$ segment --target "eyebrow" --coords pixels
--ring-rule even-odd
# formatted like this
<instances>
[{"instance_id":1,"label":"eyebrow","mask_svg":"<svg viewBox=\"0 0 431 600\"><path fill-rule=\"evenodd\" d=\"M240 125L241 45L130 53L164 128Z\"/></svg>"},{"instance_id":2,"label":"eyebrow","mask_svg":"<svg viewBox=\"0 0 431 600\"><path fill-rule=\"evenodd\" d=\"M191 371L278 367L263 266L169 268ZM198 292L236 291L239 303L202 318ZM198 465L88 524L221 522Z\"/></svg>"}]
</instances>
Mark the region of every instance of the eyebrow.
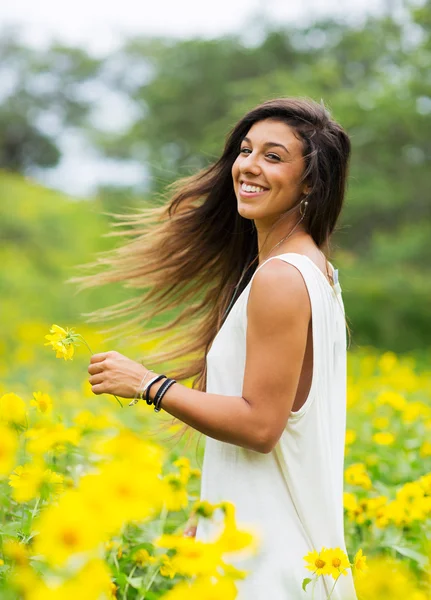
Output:
<instances>
[{"instance_id":1,"label":"eyebrow","mask_svg":"<svg viewBox=\"0 0 431 600\"><path fill-rule=\"evenodd\" d=\"M280 147L285 150L288 154L290 154L288 150L283 144L276 142L268 141L263 144L264 147ZM243 138L243 142L246 142L251 144L251 140L249 138L245 137Z\"/></svg>"}]
</instances>

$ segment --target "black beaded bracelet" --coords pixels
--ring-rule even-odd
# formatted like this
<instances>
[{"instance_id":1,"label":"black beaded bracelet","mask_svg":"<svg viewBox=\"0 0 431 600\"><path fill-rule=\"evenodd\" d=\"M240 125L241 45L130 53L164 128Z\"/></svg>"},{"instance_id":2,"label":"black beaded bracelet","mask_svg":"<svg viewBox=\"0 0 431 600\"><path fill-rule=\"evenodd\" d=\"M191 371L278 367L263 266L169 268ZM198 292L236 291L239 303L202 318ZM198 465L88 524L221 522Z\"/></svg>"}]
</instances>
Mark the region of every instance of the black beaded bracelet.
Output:
<instances>
[{"instance_id":1,"label":"black beaded bracelet","mask_svg":"<svg viewBox=\"0 0 431 600\"><path fill-rule=\"evenodd\" d=\"M155 378L146 389L145 396L146 403L150 406L153 402L150 397L150 390L153 385L162 379L166 379L166 376L162 374Z\"/></svg>"},{"instance_id":2,"label":"black beaded bracelet","mask_svg":"<svg viewBox=\"0 0 431 600\"><path fill-rule=\"evenodd\" d=\"M159 412L161 408L161 403L162 399L170 387L175 383L176 383L176 380L168 378L162 384L156 394L154 400L154 408L155 412Z\"/></svg>"}]
</instances>

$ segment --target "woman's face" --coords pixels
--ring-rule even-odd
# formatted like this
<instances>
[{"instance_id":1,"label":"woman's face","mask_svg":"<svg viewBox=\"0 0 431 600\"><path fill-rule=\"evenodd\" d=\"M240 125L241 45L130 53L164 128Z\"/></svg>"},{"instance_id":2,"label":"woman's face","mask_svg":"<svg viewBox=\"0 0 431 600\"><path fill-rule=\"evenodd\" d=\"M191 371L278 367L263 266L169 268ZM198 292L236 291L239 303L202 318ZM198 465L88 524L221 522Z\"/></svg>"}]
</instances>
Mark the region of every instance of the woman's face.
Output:
<instances>
[{"instance_id":1,"label":"woman's face","mask_svg":"<svg viewBox=\"0 0 431 600\"><path fill-rule=\"evenodd\" d=\"M302 143L296 136L293 129L283 122L271 119L256 122L250 129L241 144L240 152L232 168L233 183L238 205L238 213L245 218L260 222L266 226L271 226L278 218L282 214L298 202L306 187L301 181L304 168L303 149Z\"/></svg>"}]
</instances>

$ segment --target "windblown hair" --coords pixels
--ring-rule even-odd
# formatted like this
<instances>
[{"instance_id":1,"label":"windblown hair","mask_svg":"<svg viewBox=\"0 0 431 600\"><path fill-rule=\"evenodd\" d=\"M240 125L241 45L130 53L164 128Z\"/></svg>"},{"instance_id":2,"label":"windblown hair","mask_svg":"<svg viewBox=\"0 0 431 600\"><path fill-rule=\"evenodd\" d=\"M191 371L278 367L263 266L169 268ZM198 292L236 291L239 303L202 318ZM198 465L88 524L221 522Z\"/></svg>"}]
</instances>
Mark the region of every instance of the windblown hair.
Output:
<instances>
[{"instance_id":1,"label":"windblown hair","mask_svg":"<svg viewBox=\"0 0 431 600\"><path fill-rule=\"evenodd\" d=\"M142 332L144 326L157 316L164 324L146 331L145 338L169 330L168 347L152 357L151 364L174 361L176 379L192 378L194 387L205 391L206 373L206 355L235 298L244 290L256 269L258 256L257 235L253 222L244 218L238 213L231 172L232 166L239 153L241 143L254 123L267 119L274 119L288 124L302 142L305 166L303 177L311 191L307 196L308 205L303 225L318 247L326 251L343 205L351 143L346 133L331 117L324 106L307 99L282 98L266 102L253 109L240 120L228 136L222 155L215 163L191 177L180 180L170 187L171 197L166 205L144 209L136 215L118 217L117 225L122 227L112 235L129 236L127 243L101 256L91 267L96 267L97 273L79 278L82 287L87 287L117 282L143 291L140 296L109 308L99 310L93 315L96 320L121 319Z\"/></svg>"}]
</instances>

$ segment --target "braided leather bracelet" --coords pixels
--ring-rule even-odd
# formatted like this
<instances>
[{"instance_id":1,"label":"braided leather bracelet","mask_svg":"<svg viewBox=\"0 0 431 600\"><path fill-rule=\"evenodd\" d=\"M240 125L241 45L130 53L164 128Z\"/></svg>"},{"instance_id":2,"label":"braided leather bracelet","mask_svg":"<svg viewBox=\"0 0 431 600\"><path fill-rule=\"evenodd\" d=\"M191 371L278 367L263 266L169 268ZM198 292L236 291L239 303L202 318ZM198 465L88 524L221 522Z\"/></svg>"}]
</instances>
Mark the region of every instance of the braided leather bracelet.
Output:
<instances>
[{"instance_id":1,"label":"braided leather bracelet","mask_svg":"<svg viewBox=\"0 0 431 600\"><path fill-rule=\"evenodd\" d=\"M146 404L150 406L153 402L151 398L150 397L150 390L151 386L162 379L166 379L166 375L158 375L153 378L146 384L145 389L145 396Z\"/></svg>"},{"instance_id":2,"label":"braided leather bracelet","mask_svg":"<svg viewBox=\"0 0 431 600\"><path fill-rule=\"evenodd\" d=\"M158 390L156 394L153 402L154 404L154 408L155 412L159 412L161 408L161 402L164 396L170 387L175 383L176 383L176 380L168 378L162 384Z\"/></svg>"}]
</instances>

